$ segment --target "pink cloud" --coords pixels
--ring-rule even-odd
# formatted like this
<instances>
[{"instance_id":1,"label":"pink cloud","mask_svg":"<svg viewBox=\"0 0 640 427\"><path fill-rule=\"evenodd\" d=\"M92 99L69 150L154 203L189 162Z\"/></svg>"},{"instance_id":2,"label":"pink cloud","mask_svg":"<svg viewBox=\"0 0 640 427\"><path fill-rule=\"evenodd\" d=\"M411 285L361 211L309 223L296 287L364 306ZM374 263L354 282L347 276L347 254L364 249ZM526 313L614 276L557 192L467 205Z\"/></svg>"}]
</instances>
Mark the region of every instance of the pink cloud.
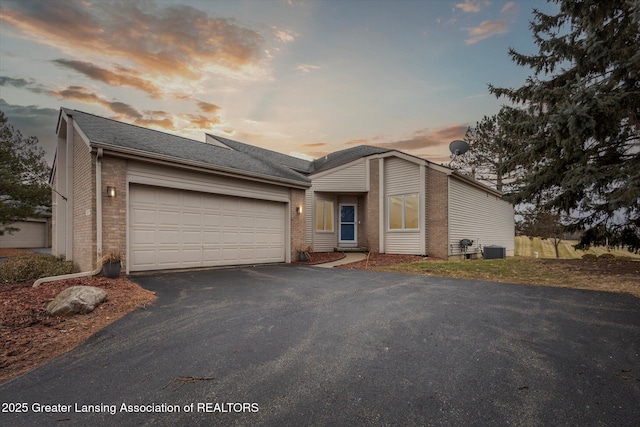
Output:
<instances>
[{"instance_id":1,"label":"pink cloud","mask_svg":"<svg viewBox=\"0 0 640 427\"><path fill-rule=\"evenodd\" d=\"M413 151L428 148L447 146L453 140L463 138L467 129L467 125L456 125L433 130L425 129L416 130L410 138L386 142L381 142L382 138L378 136L367 139L356 139L345 142L344 145L352 146L357 145L372 145L385 148L403 151Z\"/></svg>"},{"instance_id":2,"label":"pink cloud","mask_svg":"<svg viewBox=\"0 0 640 427\"><path fill-rule=\"evenodd\" d=\"M501 11L502 19L486 20L476 27L468 28L464 28L467 32L469 37L464 41L468 45L474 44L497 34L503 34L508 32L510 25L514 22L520 7L514 2L508 2L502 7Z\"/></svg>"},{"instance_id":3,"label":"pink cloud","mask_svg":"<svg viewBox=\"0 0 640 427\"><path fill-rule=\"evenodd\" d=\"M147 111L141 112L131 105L117 101L110 101L97 94L79 86L70 86L65 89L48 91L48 94L65 100L71 100L100 105L115 114L116 119L142 126L154 126L170 130L175 130L175 127L172 114L162 111Z\"/></svg>"},{"instance_id":4,"label":"pink cloud","mask_svg":"<svg viewBox=\"0 0 640 427\"><path fill-rule=\"evenodd\" d=\"M192 79L202 77L203 68L213 64L231 70L240 70L244 67L260 63L264 56L265 39L257 31L240 25L229 19L208 16L206 12L187 6L162 6L147 2L90 3L82 1L51 1L41 2L19 1L5 1L3 5L0 22L18 30L26 36L43 44L54 46L70 53L100 54L102 58L114 61L133 62L141 73L150 76L178 76ZM79 63L61 64L85 73L93 73L98 78L114 80L115 76ZM129 80L128 85L137 86L144 81Z\"/></svg>"},{"instance_id":5,"label":"pink cloud","mask_svg":"<svg viewBox=\"0 0 640 427\"><path fill-rule=\"evenodd\" d=\"M512 1L513 2L509 2L504 5L501 11L501 13L505 14L512 13L516 13L519 11L519 7L516 3Z\"/></svg>"},{"instance_id":6,"label":"pink cloud","mask_svg":"<svg viewBox=\"0 0 640 427\"><path fill-rule=\"evenodd\" d=\"M459 3L454 6L466 13L475 13L480 11L483 6L487 6L491 3L487 0L466 0L462 3Z\"/></svg>"},{"instance_id":7,"label":"pink cloud","mask_svg":"<svg viewBox=\"0 0 640 427\"><path fill-rule=\"evenodd\" d=\"M503 34L508 32L509 22L505 20L491 20L487 21L483 21L479 26L472 28L464 28L466 29L470 37L464 41L468 45L473 44L497 34Z\"/></svg>"},{"instance_id":8,"label":"pink cloud","mask_svg":"<svg viewBox=\"0 0 640 427\"><path fill-rule=\"evenodd\" d=\"M101 81L112 86L129 86L143 91L156 98L161 97L161 90L153 83L140 77L138 72L132 69L120 66L116 66L116 71L109 70L88 62L64 59L57 59L52 62L60 66L71 69L95 80Z\"/></svg>"}]
</instances>

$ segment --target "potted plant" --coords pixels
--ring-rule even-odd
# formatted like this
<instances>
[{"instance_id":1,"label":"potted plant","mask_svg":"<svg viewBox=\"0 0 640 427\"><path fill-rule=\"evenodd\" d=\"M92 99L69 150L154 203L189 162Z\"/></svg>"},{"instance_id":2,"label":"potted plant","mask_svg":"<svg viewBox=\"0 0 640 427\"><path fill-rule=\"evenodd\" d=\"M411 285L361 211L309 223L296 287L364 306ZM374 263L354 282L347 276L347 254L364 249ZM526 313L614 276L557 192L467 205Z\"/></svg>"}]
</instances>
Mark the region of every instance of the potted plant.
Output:
<instances>
[{"instance_id":1,"label":"potted plant","mask_svg":"<svg viewBox=\"0 0 640 427\"><path fill-rule=\"evenodd\" d=\"M311 259L311 255L310 253L311 249L310 245L305 247L301 247L299 250L299 261L304 262L310 261Z\"/></svg>"},{"instance_id":2,"label":"potted plant","mask_svg":"<svg viewBox=\"0 0 640 427\"><path fill-rule=\"evenodd\" d=\"M122 254L118 251L107 251L98 261L98 265L102 267L102 270L105 277L112 278L118 277L121 271L122 263Z\"/></svg>"}]
</instances>

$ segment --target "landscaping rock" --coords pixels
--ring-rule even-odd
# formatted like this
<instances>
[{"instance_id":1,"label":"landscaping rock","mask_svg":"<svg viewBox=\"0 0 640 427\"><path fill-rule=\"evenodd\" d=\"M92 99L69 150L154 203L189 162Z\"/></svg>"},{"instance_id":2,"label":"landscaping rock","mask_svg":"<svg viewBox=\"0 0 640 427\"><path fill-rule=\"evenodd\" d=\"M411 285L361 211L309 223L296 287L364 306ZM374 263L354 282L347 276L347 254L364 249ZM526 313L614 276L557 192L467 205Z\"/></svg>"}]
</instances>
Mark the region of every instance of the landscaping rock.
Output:
<instances>
[{"instance_id":1,"label":"landscaping rock","mask_svg":"<svg viewBox=\"0 0 640 427\"><path fill-rule=\"evenodd\" d=\"M48 304L46 309L49 315L54 316L74 314L85 314L90 312L107 298L107 293L102 289L90 286L73 286L62 291Z\"/></svg>"}]
</instances>

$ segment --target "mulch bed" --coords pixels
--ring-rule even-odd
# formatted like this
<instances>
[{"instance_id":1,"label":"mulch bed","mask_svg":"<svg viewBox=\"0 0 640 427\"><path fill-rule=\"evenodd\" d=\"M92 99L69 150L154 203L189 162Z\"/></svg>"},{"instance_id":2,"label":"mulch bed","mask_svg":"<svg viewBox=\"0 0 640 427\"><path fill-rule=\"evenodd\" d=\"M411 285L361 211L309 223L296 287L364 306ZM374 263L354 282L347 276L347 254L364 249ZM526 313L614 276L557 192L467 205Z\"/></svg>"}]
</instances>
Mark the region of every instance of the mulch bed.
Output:
<instances>
[{"instance_id":1,"label":"mulch bed","mask_svg":"<svg viewBox=\"0 0 640 427\"><path fill-rule=\"evenodd\" d=\"M311 259L307 261L295 261L294 264L309 265L313 265L331 262L336 260L343 259L346 255L341 252L313 252L309 254Z\"/></svg>"},{"instance_id":2,"label":"mulch bed","mask_svg":"<svg viewBox=\"0 0 640 427\"><path fill-rule=\"evenodd\" d=\"M33 281L14 284L0 285L0 383L42 364L72 349L100 329L136 309L152 303L156 298L154 293L143 289L125 278L109 279L102 277L81 278L45 283L36 289L32 287ZM50 317L46 312L46 305L59 293L70 286L94 286L104 289L107 293L107 300L90 313L83 315L61 316Z\"/></svg>"}]
</instances>

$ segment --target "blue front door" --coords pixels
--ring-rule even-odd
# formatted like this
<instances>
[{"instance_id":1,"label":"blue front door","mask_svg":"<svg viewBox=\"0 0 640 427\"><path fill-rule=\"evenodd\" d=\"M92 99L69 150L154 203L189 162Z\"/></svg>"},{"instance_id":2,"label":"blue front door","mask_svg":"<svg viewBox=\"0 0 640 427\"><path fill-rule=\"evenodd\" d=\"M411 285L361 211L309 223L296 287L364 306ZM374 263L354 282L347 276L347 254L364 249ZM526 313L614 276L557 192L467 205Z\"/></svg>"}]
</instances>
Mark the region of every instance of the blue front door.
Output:
<instances>
[{"instance_id":1,"label":"blue front door","mask_svg":"<svg viewBox=\"0 0 640 427\"><path fill-rule=\"evenodd\" d=\"M340 218L339 231L339 245L350 246L357 246L357 209L355 204L340 204L340 213L339 220Z\"/></svg>"}]
</instances>

